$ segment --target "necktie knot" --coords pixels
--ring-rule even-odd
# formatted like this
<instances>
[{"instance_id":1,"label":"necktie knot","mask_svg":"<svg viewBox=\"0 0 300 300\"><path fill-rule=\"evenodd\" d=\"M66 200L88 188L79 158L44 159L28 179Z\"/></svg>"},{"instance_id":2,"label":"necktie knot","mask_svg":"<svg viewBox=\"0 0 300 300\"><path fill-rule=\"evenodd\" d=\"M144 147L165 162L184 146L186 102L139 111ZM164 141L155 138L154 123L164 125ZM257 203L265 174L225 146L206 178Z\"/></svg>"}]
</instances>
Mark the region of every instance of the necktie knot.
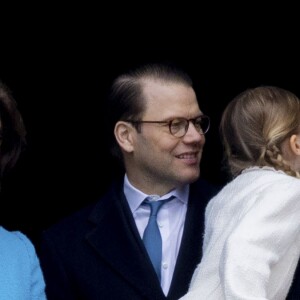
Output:
<instances>
[{"instance_id":1,"label":"necktie knot","mask_svg":"<svg viewBox=\"0 0 300 300\"><path fill-rule=\"evenodd\" d=\"M150 206L151 211L150 213L150 217L157 216L159 210L165 203L169 201L170 200L153 201L148 200L148 197L144 202L145 204Z\"/></svg>"}]
</instances>

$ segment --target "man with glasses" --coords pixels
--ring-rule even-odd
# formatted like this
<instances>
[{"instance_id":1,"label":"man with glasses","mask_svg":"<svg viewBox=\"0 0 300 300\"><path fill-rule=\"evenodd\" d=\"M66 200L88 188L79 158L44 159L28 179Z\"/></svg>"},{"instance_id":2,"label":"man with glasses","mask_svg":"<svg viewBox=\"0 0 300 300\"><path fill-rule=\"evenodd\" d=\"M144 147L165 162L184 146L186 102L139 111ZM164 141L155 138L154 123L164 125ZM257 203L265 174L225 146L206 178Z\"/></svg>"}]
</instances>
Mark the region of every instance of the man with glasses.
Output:
<instances>
[{"instance_id":1,"label":"man with glasses","mask_svg":"<svg viewBox=\"0 0 300 300\"><path fill-rule=\"evenodd\" d=\"M48 300L89 299L144 300L177 299L186 293L194 270L200 261L205 207L208 201L218 190L200 178L200 163L205 142L205 135L209 129L210 120L200 109L191 79L185 72L168 64L153 64L143 66L120 76L113 81L109 102L109 128L112 135L112 152L123 163L125 171L120 181L114 182L106 194L95 204L79 212L44 232L40 256L46 282ZM158 204L154 214L154 203Z\"/></svg>"}]
</instances>

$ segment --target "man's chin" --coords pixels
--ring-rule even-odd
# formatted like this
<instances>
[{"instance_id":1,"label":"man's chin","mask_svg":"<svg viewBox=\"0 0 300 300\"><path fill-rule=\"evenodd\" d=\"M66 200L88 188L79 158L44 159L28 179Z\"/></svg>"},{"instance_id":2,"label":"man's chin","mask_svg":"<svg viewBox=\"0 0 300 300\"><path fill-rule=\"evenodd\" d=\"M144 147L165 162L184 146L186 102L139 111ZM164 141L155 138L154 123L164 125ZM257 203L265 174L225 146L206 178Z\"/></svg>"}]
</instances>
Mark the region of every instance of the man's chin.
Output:
<instances>
[{"instance_id":1,"label":"man's chin","mask_svg":"<svg viewBox=\"0 0 300 300\"><path fill-rule=\"evenodd\" d=\"M200 171L196 171L198 172L192 172L194 173L187 174L184 176L182 176L182 180L184 184L189 184L195 182L200 176Z\"/></svg>"}]
</instances>

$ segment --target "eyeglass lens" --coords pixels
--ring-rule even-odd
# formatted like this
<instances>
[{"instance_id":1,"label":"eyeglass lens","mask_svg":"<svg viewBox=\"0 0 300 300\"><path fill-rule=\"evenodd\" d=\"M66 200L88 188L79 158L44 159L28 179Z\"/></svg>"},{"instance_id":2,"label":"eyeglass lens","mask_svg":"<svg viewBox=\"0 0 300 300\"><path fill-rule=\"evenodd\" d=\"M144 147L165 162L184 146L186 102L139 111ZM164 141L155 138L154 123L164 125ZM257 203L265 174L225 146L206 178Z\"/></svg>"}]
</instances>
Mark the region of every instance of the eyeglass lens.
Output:
<instances>
[{"instance_id":1,"label":"eyeglass lens","mask_svg":"<svg viewBox=\"0 0 300 300\"><path fill-rule=\"evenodd\" d=\"M189 123L192 122L195 128L200 134L204 134L208 131L209 127L209 119L210 118L202 116L204 117L200 117L193 119L188 120L183 118L178 118L171 121L169 125L170 133L175 136L177 137L181 137L185 135L188 130L189 126Z\"/></svg>"}]
</instances>

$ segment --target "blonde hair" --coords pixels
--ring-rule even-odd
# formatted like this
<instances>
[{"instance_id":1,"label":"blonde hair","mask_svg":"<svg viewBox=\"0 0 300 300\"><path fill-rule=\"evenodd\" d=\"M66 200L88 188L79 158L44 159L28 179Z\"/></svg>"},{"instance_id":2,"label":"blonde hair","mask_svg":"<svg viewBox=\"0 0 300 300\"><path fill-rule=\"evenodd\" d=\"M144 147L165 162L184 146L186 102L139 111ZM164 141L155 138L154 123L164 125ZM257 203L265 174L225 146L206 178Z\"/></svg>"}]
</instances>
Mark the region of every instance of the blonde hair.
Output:
<instances>
[{"instance_id":1,"label":"blonde hair","mask_svg":"<svg viewBox=\"0 0 300 300\"><path fill-rule=\"evenodd\" d=\"M225 157L231 174L235 177L243 170L252 166L269 166L293 176L300 178L300 174L292 169L288 162L283 159L281 149L283 141L292 135L299 133L300 115L300 102L298 97L291 92L278 87L268 86L263 86L246 90L234 98L228 105L223 113L220 126L220 131L222 140L225 150Z\"/></svg>"}]
</instances>

